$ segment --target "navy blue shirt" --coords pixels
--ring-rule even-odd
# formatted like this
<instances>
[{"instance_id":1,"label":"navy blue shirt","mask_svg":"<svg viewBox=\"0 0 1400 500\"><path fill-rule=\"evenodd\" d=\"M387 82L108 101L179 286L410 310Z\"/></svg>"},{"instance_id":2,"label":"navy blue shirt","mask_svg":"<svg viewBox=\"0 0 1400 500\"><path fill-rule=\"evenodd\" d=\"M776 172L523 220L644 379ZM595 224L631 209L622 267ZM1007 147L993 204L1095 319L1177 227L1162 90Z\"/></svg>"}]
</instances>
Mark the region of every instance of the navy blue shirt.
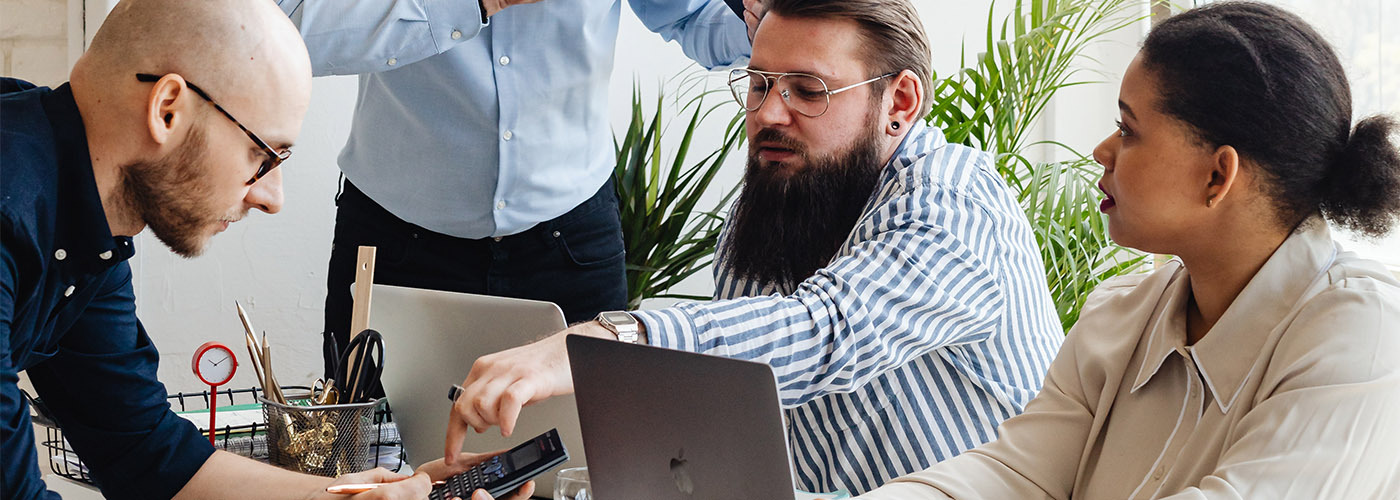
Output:
<instances>
[{"instance_id":1,"label":"navy blue shirt","mask_svg":"<svg viewBox=\"0 0 1400 500\"><path fill-rule=\"evenodd\" d=\"M0 80L0 226L0 384L0 498L14 500L58 497L45 489L37 459L28 405L21 398L17 384L18 371L26 371L39 395L107 499L169 498L179 491L213 452L213 448L191 423L175 415L169 407L165 387L157 379L158 352L136 316L131 270L126 261L134 254L131 238L112 236L98 193L81 118L68 83L53 90L6 77Z\"/></svg>"}]
</instances>

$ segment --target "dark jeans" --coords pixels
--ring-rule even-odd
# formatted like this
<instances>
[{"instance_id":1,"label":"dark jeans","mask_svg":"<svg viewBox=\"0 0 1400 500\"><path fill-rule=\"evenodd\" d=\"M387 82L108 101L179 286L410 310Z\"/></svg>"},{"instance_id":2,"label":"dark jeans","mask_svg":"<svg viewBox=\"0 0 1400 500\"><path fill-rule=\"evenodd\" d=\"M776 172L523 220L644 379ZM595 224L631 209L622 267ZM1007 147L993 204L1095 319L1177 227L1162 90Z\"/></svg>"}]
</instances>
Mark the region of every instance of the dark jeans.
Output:
<instances>
[{"instance_id":1,"label":"dark jeans","mask_svg":"<svg viewBox=\"0 0 1400 500\"><path fill-rule=\"evenodd\" d=\"M616 195L611 179L593 196L561 217L541 223L522 233L499 238L465 239L436 233L404 221L385 210L346 180L339 196L332 252L328 271L325 328L342 350L348 343L353 300L351 294L359 245L377 246L374 283L548 301L558 304L570 323L592 319L601 311L625 309L627 301L624 249ZM328 375L333 361L326 362Z\"/></svg>"}]
</instances>

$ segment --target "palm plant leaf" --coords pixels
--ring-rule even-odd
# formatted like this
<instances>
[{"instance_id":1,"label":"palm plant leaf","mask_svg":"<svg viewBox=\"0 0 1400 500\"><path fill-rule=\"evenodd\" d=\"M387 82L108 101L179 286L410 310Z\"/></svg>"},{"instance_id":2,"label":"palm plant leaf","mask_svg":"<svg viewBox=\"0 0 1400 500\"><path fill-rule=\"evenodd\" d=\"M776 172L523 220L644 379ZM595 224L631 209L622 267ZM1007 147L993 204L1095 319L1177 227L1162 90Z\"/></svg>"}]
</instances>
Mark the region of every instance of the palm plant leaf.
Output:
<instances>
[{"instance_id":1,"label":"palm plant leaf","mask_svg":"<svg viewBox=\"0 0 1400 500\"><path fill-rule=\"evenodd\" d=\"M634 87L631 118L626 134L614 140L617 157L614 178L619 198L626 253L629 307L636 308L644 298L663 297L702 299L707 297L667 294L666 290L711 264L723 221L719 213L737 191L738 186L732 186L710 210L696 208L731 152L737 149L743 141L742 115L732 111L721 146L692 163L691 152L695 132L716 113L733 107L720 104L706 106L706 98L717 91L702 92L680 105L683 113L689 113L680 141L670 162L663 162L661 137L668 132L662 112L665 107L664 93L657 98L655 111L647 116L639 93Z\"/></svg>"},{"instance_id":2,"label":"palm plant leaf","mask_svg":"<svg viewBox=\"0 0 1400 500\"><path fill-rule=\"evenodd\" d=\"M1031 128L1059 89L1087 83L1073 65L1089 44L1140 19L1126 13L1138 4L1133 0L1016 0L1009 15L997 25L994 7L989 10L983 51L974 58L973 64L936 83L928 121L943 130L948 140L991 152L1004 179L1015 190L1041 250L1051 295L1065 329L1075 322L1089 292L1103 280L1136 269L1145 257L1114 245L1108 238L1106 220L1095 208L1099 195L1095 184L1097 177L1093 161L1060 143L1049 143L1073 154L1074 161L1035 164L1024 155L1028 148L1042 143L1027 143Z\"/></svg>"}]
</instances>

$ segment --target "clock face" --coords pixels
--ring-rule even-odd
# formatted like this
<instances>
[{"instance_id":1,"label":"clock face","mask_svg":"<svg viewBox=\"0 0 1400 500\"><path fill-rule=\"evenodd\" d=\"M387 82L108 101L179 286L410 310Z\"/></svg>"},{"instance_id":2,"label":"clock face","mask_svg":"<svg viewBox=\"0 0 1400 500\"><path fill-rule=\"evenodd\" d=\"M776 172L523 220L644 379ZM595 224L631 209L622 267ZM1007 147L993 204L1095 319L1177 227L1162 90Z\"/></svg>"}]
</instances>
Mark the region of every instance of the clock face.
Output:
<instances>
[{"instance_id":1,"label":"clock face","mask_svg":"<svg viewBox=\"0 0 1400 500\"><path fill-rule=\"evenodd\" d=\"M199 349L196 353L193 367L196 374L201 380L210 385L221 385L228 382L233 376L237 364L232 351L223 345L216 344L211 346L207 344Z\"/></svg>"}]
</instances>

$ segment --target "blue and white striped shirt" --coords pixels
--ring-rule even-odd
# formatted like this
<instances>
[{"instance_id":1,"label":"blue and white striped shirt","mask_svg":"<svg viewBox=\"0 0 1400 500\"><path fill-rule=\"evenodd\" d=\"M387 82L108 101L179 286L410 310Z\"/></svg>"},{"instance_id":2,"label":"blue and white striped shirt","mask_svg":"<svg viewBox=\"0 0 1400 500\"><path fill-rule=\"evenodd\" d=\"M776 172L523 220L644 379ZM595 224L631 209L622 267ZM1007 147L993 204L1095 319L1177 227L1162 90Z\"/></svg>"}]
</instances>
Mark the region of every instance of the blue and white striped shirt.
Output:
<instances>
[{"instance_id":1,"label":"blue and white striped shirt","mask_svg":"<svg viewBox=\"0 0 1400 500\"><path fill-rule=\"evenodd\" d=\"M940 131L917 123L881 174L879 186L847 240L827 266L795 287L748 282L728 273L723 252L716 259L716 302L685 303L666 309L637 312L653 345L764 362L774 368L786 417L798 488L810 491L846 490L858 494L994 439L1000 422L1014 415L1041 389L1042 379L1064 337L1043 276L1042 261L1026 217L987 153L947 143Z\"/></svg>"}]
</instances>

